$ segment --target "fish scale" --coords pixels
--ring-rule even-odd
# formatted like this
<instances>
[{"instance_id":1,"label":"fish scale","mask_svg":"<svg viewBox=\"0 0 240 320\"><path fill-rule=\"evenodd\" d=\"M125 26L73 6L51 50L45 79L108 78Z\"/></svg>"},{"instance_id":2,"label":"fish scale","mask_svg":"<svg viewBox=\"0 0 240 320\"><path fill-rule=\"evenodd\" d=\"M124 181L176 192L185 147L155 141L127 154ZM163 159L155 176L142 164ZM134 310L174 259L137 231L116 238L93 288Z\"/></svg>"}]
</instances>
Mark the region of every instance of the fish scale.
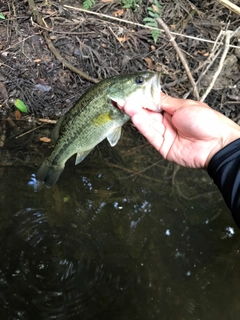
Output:
<instances>
[{"instance_id":1,"label":"fish scale","mask_svg":"<svg viewBox=\"0 0 240 320\"><path fill-rule=\"evenodd\" d=\"M160 74L152 72L146 71L138 73L117 76L103 80L86 91L68 112L59 119L52 133L53 138L56 142L55 146L50 156L44 160L37 174L37 180L44 182L47 187L51 187L55 184L64 168L67 160L76 153L76 164L84 160L93 148L103 140L107 138L111 146L115 146L121 136L121 126L131 118L126 114L114 105L122 106L129 99L136 95L149 100L150 109L155 107L156 111L160 111Z\"/></svg>"}]
</instances>

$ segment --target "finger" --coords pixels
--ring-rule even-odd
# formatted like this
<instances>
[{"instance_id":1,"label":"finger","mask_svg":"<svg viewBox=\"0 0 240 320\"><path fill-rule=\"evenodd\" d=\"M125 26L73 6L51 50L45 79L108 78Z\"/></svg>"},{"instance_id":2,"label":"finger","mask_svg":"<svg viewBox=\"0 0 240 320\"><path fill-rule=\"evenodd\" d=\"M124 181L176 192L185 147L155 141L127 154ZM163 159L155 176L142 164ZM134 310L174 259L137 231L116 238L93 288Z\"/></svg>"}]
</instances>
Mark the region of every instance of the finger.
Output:
<instances>
[{"instance_id":1,"label":"finger","mask_svg":"<svg viewBox=\"0 0 240 320\"><path fill-rule=\"evenodd\" d=\"M173 160L169 157L169 156L171 148L174 143L177 136L177 132L176 129L172 123L172 117L170 114L166 113L164 113L163 120L163 124L165 128L165 132L163 136L163 142L160 150L159 150L163 157L171 161Z\"/></svg>"},{"instance_id":2,"label":"finger","mask_svg":"<svg viewBox=\"0 0 240 320\"><path fill-rule=\"evenodd\" d=\"M152 110L152 112L156 112L158 113L160 112L159 108L159 104L158 107L155 102L151 99L148 99L146 96L137 94L136 95L132 95L127 101L124 106L119 109L121 109L130 116L132 117L133 115L141 112L142 110L143 109L148 110Z\"/></svg>"},{"instance_id":3,"label":"finger","mask_svg":"<svg viewBox=\"0 0 240 320\"><path fill-rule=\"evenodd\" d=\"M209 108L205 103L188 99L174 98L165 94L161 92L161 105L162 109L172 115L173 115L175 111L183 107L186 108L194 106L198 106L207 107Z\"/></svg>"},{"instance_id":4,"label":"finger","mask_svg":"<svg viewBox=\"0 0 240 320\"><path fill-rule=\"evenodd\" d=\"M165 131L165 128L162 122L162 115L157 113L155 113L145 110L147 112L143 112L133 115L132 120L134 124L138 129L153 146L159 151L161 148L163 140L163 136Z\"/></svg>"},{"instance_id":5,"label":"finger","mask_svg":"<svg viewBox=\"0 0 240 320\"><path fill-rule=\"evenodd\" d=\"M123 107L123 111L128 114L128 115L132 117L133 115L141 112L142 110L142 101L138 99L129 99Z\"/></svg>"}]
</instances>

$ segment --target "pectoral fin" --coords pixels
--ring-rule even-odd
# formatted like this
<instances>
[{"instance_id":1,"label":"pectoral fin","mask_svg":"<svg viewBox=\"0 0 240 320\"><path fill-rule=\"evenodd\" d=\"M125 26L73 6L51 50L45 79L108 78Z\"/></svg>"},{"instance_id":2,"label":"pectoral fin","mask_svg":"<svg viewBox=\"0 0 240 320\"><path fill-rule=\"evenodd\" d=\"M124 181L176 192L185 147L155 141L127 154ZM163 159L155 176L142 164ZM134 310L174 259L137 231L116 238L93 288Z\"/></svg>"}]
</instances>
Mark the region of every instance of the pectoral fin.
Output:
<instances>
[{"instance_id":1,"label":"pectoral fin","mask_svg":"<svg viewBox=\"0 0 240 320\"><path fill-rule=\"evenodd\" d=\"M75 164L76 165L83 161L86 156L93 150L92 149L83 151L77 153Z\"/></svg>"},{"instance_id":2,"label":"pectoral fin","mask_svg":"<svg viewBox=\"0 0 240 320\"><path fill-rule=\"evenodd\" d=\"M107 139L112 147L114 147L117 143L119 140L121 136L121 129L122 127L120 126L116 128L115 128L113 132L110 133L107 137Z\"/></svg>"}]
</instances>

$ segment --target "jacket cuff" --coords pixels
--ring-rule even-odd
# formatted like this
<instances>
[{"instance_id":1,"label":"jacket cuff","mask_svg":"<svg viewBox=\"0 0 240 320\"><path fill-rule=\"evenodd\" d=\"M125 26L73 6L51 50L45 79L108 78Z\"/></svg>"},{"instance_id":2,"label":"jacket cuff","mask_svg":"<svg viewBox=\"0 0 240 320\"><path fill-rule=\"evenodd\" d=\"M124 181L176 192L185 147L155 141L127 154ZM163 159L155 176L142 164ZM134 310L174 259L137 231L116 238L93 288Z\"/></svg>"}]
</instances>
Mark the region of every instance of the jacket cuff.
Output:
<instances>
[{"instance_id":1,"label":"jacket cuff","mask_svg":"<svg viewBox=\"0 0 240 320\"><path fill-rule=\"evenodd\" d=\"M217 174L222 167L229 162L240 156L240 138L239 138L226 146L215 154L210 161L208 166L207 171L210 177L211 177L214 181Z\"/></svg>"}]
</instances>

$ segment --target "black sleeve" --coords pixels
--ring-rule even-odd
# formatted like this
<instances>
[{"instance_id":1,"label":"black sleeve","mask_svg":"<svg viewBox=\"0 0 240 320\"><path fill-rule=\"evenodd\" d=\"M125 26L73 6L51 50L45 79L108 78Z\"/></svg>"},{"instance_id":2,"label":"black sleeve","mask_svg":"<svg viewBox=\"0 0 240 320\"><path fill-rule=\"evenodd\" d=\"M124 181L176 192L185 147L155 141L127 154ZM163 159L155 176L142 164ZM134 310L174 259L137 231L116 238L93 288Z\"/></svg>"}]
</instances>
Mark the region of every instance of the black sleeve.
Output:
<instances>
[{"instance_id":1,"label":"black sleeve","mask_svg":"<svg viewBox=\"0 0 240 320\"><path fill-rule=\"evenodd\" d=\"M228 145L214 155L210 161L208 167L208 173L221 192L226 203L232 213L234 220L240 229L240 139L238 139Z\"/></svg>"}]
</instances>

